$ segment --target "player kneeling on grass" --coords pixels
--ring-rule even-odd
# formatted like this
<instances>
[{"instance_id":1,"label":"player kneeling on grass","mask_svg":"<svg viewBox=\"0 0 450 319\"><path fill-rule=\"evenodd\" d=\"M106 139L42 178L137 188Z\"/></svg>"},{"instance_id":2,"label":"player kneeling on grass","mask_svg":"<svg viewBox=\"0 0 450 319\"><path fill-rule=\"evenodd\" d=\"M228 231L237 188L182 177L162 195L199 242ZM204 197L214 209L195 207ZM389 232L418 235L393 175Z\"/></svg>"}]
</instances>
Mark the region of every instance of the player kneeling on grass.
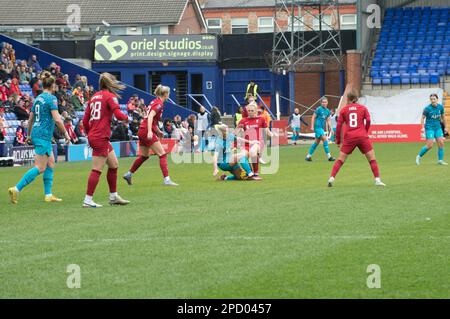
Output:
<instances>
[{"instance_id":1,"label":"player kneeling on grass","mask_svg":"<svg viewBox=\"0 0 450 319\"><path fill-rule=\"evenodd\" d=\"M53 153L52 140L55 123L59 130L64 133L66 143L70 144L70 138L65 128L58 110L57 98L53 95L56 87L55 80L49 72L42 72L41 79L43 83L44 92L37 97L32 107L28 123L28 131L29 135L27 141L35 145L35 158L34 160L35 166L26 173L15 187L13 187L8 190L10 197L11 203L17 204L18 200L18 193L29 184L33 182L37 176L43 173L43 177L45 196L45 202L60 202L62 200L52 195L53 173L55 162Z\"/></svg>"},{"instance_id":2,"label":"player kneeling on grass","mask_svg":"<svg viewBox=\"0 0 450 319\"><path fill-rule=\"evenodd\" d=\"M332 187L334 181L337 174L349 155L350 155L357 146L363 155L364 154L369 162L375 178L375 186L387 186L380 180L379 170L372 144L369 139L368 132L371 122L370 115L366 107L356 103L358 99L356 92L352 91L347 96L348 100L350 104L346 105L339 113L336 133L336 144L340 149L340 154L338 159L334 165L331 176L328 182L328 186ZM341 142L341 135L343 123L347 126L342 146L340 146Z\"/></svg>"},{"instance_id":3,"label":"player kneeling on grass","mask_svg":"<svg viewBox=\"0 0 450 319\"><path fill-rule=\"evenodd\" d=\"M444 133L448 131L445 127L445 115L444 108L441 104L437 104L439 99L437 94L432 94L430 97L431 104L424 109L421 121L422 127L422 131L424 131L426 135L426 146L423 147L419 154L416 158L416 164L420 166L420 160L432 147L434 143L434 140L436 140L438 145L438 164L447 166L448 164L443 161L444 155L444 140L445 142ZM442 130L441 122L444 126L444 130Z\"/></svg>"},{"instance_id":4,"label":"player kneeling on grass","mask_svg":"<svg viewBox=\"0 0 450 319\"><path fill-rule=\"evenodd\" d=\"M86 196L83 203L83 207L88 208L97 208L103 206L93 202L93 195L100 178L104 165L108 165L107 179L110 191L109 202L112 205L128 205L129 201L122 199L117 192L117 181L118 161L113 148L110 142L111 130L111 123L113 115L120 121L128 122L128 116L122 113L118 101L118 92L126 87L120 84L113 75L106 73L101 73L99 81L99 89L101 90L93 95L85 111L83 119L83 124L87 133L89 145L92 149L92 169L88 181Z\"/></svg>"},{"instance_id":5,"label":"player kneeling on grass","mask_svg":"<svg viewBox=\"0 0 450 319\"><path fill-rule=\"evenodd\" d=\"M158 137L158 136L163 137L163 132L159 129L158 124L162 115L164 107L164 102L169 100L170 88L166 86L158 85L154 92L157 98L152 101L147 110L145 117L142 121L138 132L139 144L141 155L137 158L128 172L122 177L127 181L128 185L132 185L132 176L147 159L148 161L150 154L150 149L159 157L160 167L164 178L163 185L170 186L178 186L178 184L172 182L169 176L168 170L167 155Z\"/></svg>"},{"instance_id":6,"label":"player kneeling on grass","mask_svg":"<svg viewBox=\"0 0 450 319\"><path fill-rule=\"evenodd\" d=\"M262 180L254 174L249 163L246 151L238 151L233 148L233 146L235 139L240 141L249 142L233 135L230 130L225 124L215 126L219 135L216 139L213 160L214 170L213 175L217 176L220 169L225 172L230 172L233 174L228 176L225 174L220 177L220 180L224 180L228 181L233 180Z\"/></svg>"}]
</instances>

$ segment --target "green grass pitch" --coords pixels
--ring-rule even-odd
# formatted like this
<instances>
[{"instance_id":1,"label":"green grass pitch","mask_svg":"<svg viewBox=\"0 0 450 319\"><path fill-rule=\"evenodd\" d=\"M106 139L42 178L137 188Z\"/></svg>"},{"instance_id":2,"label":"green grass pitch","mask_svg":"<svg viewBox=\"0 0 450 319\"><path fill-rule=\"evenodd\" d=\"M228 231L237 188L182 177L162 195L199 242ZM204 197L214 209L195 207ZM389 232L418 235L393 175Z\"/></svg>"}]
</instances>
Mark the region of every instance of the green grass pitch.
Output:
<instances>
[{"instance_id":1,"label":"green grass pitch","mask_svg":"<svg viewBox=\"0 0 450 319\"><path fill-rule=\"evenodd\" d=\"M304 162L308 147L281 147L280 168L277 174L264 176L263 182L217 182L213 180L211 166L204 164L169 164L171 178L181 185L177 188L163 188L158 161L154 158L147 162L134 178L134 184L131 188L119 179L119 194L133 202L127 207L107 207L107 185L104 173L94 199L106 206L101 209L81 209L91 162L58 164L55 173L54 193L65 200L61 203L44 203L42 176L20 194L18 206L9 204L7 189L19 180L27 168L5 168L0 170L0 298L376 298L450 298L450 168L437 165L437 148L427 154L419 168L415 164L415 157L422 144L377 144L375 148L385 189L375 187L370 169L364 157L356 151L344 166L331 190L326 187L332 164L326 161L322 147L318 148L312 163ZM68 289L66 266L77 263L81 270L81 289ZM381 289L367 288L367 266L375 263L381 268ZM120 159L120 176L128 169L133 159ZM337 156L337 149L333 145L332 152Z\"/></svg>"}]
</instances>

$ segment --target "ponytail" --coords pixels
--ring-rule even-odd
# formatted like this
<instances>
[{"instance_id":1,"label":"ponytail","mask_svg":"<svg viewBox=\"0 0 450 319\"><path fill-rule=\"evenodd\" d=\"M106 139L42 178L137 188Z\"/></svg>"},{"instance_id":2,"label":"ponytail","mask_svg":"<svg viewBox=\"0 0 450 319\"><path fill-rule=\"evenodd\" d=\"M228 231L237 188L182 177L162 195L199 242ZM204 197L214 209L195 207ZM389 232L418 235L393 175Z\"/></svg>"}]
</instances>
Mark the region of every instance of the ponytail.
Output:
<instances>
[{"instance_id":1,"label":"ponytail","mask_svg":"<svg viewBox=\"0 0 450 319\"><path fill-rule=\"evenodd\" d=\"M52 89L55 82L55 78L52 76L50 72L46 71L44 71L43 73L42 71L40 78L43 84L43 88L46 89Z\"/></svg>"},{"instance_id":2,"label":"ponytail","mask_svg":"<svg viewBox=\"0 0 450 319\"><path fill-rule=\"evenodd\" d=\"M119 83L113 75L109 73L105 72L105 73L100 74L99 85L100 90L108 90L119 98L122 98L119 94L119 92L125 89L125 85Z\"/></svg>"}]
</instances>

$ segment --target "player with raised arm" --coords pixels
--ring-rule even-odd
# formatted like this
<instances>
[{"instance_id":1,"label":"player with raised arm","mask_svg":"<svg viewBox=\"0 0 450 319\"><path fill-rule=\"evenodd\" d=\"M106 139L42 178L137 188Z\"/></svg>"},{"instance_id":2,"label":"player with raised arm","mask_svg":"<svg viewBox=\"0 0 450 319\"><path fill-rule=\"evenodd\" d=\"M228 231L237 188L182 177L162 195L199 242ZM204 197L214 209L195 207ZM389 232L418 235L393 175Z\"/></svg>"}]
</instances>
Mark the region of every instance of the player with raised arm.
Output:
<instances>
[{"instance_id":1,"label":"player with raised arm","mask_svg":"<svg viewBox=\"0 0 450 319\"><path fill-rule=\"evenodd\" d=\"M118 161L113 148L110 142L111 128L111 123L113 114L117 120L128 122L128 116L122 113L118 102L119 94L117 93L126 87L119 83L114 76L108 73L101 73L99 81L99 87L100 91L94 94L90 100L85 112L83 119L83 124L87 133L89 145L92 149L92 169L88 181L86 196L83 203L83 207L88 208L98 208L103 206L93 201L93 196L104 166L108 165L107 178L110 193L108 202L112 205L128 205L129 201L122 199L117 192L117 181Z\"/></svg>"},{"instance_id":2,"label":"player with raised arm","mask_svg":"<svg viewBox=\"0 0 450 319\"><path fill-rule=\"evenodd\" d=\"M158 85L154 92L156 99L152 100L147 110L146 115L141 124L138 133L140 150L141 154L135 161L130 169L123 177L129 185L132 185L132 176L147 159L148 161L151 149L159 158L160 167L164 178L163 185L170 186L179 186L170 179L168 170L167 155L158 137L163 137L163 132L158 128L158 123L162 115L164 107L164 103L169 99L170 88L166 86Z\"/></svg>"},{"instance_id":3,"label":"player with raised arm","mask_svg":"<svg viewBox=\"0 0 450 319\"><path fill-rule=\"evenodd\" d=\"M213 155L213 169L214 167L213 175L217 176L220 167L221 171L233 173L230 176L222 175L219 179L228 181L233 180L261 180L261 177L255 176L253 172L247 157L247 152L243 150L239 151L234 150L233 145L236 139L241 142L247 142L251 144L259 143L255 141L251 142L235 136L225 124L221 124L216 126L219 135L216 139L214 152Z\"/></svg>"},{"instance_id":4,"label":"player with raised arm","mask_svg":"<svg viewBox=\"0 0 450 319\"><path fill-rule=\"evenodd\" d=\"M328 131L331 131L331 122L330 117L331 113L328 107L328 100L325 96L321 101L321 105L317 108L313 115L311 122L311 128L315 133L315 140L310 149L305 160L311 162L312 160L312 156L321 142L323 141L323 145L325 153L329 161L335 161L335 158L331 156L329 149L329 145L328 138L325 132L328 126Z\"/></svg>"},{"instance_id":5,"label":"player with raised arm","mask_svg":"<svg viewBox=\"0 0 450 319\"><path fill-rule=\"evenodd\" d=\"M43 173L43 177L45 197L45 202L59 202L63 201L52 194L53 179L55 162L53 151L52 142L55 124L61 132L64 132L64 136L67 144L70 144L70 138L65 128L58 110L58 104L57 99L53 94L56 88L55 80L48 71L44 71L41 76L44 90L35 100L31 110L28 122L28 135L27 140L33 144L35 148L34 168L29 169L16 186L9 188L10 202L16 205L18 201L18 195L26 186L34 181L37 176Z\"/></svg>"},{"instance_id":6,"label":"player with raised arm","mask_svg":"<svg viewBox=\"0 0 450 319\"><path fill-rule=\"evenodd\" d=\"M244 133L243 139L248 142L244 142L244 147L247 152L252 164L254 174L258 177L259 167L259 159L263 143L263 138L262 133L266 133L269 137L273 137L275 134L270 131L264 118L258 116L258 112L256 103L250 103L246 108L248 113L248 117L242 119L239 123L238 128L243 129ZM250 143L254 141L257 143Z\"/></svg>"},{"instance_id":7,"label":"player with raised arm","mask_svg":"<svg viewBox=\"0 0 450 319\"><path fill-rule=\"evenodd\" d=\"M370 115L366 107L357 103L358 99L358 96L356 92L352 90L347 96L349 104L342 108L342 109L338 115L338 120L336 132L336 145L339 147L342 141L341 136L343 124L346 124L346 130L342 145L340 148L340 154L338 159L334 164L331 175L328 182L328 186L332 187L335 180L336 176L348 157L357 146L363 155L365 155L370 164L370 166L375 178L375 186L387 186L381 181L378 166L375 156L375 152L369 139L368 134L371 122Z\"/></svg>"},{"instance_id":8,"label":"player with raised arm","mask_svg":"<svg viewBox=\"0 0 450 319\"><path fill-rule=\"evenodd\" d=\"M422 131L424 131L426 136L426 144L419 153L416 158L416 164L420 166L420 161L423 156L431 149L436 139L438 146L438 164L446 166L448 165L444 160L444 144L445 140L444 135L447 131L446 124L444 107L438 103L439 99L437 94L432 94L430 97L431 104L426 107L425 108L421 119ZM442 130L441 122L444 126L444 130Z\"/></svg>"}]
</instances>

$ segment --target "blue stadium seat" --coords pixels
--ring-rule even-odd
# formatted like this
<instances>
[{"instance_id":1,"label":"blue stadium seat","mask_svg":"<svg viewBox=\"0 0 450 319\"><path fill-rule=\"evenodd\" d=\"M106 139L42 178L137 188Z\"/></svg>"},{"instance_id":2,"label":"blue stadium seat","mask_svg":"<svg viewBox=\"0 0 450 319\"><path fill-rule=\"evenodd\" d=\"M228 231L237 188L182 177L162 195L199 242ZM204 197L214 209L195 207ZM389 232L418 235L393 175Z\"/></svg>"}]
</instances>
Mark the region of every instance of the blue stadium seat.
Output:
<instances>
[{"instance_id":1,"label":"blue stadium seat","mask_svg":"<svg viewBox=\"0 0 450 319\"><path fill-rule=\"evenodd\" d=\"M400 74L396 73L391 75L391 84L394 85L400 85L401 83L401 78Z\"/></svg>"},{"instance_id":2,"label":"blue stadium seat","mask_svg":"<svg viewBox=\"0 0 450 319\"><path fill-rule=\"evenodd\" d=\"M420 74L418 73L412 73L410 78L411 84L420 84Z\"/></svg>"},{"instance_id":3,"label":"blue stadium seat","mask_svg":"<svg viewBox=\"0 0 450 319\"><path fill-rule=\"evenodd\" d=\"M437 73L430 73L430 83L433 84L439 84L440 82L440 75Z\"/></svg>"},{"instance_id":4,"label":"blue stadium seat","mask_svg":"<svg viewBox=\"0 0 450 319\"><path fill-rule=\"evenodd\" d=\"M381 77L376 77L372 79L372 84L375 85L380 85L382 84L382 80Z\"/></svg>"},{"instance_id":5,"label":"blue stadium seat","mask_svg":"<svg viewBox=\"0 0 450 319\"><path fill-rule=\"evenodd\" d=\"M423 73L421 74L420 75L420 84L429 84L430 82L430 75L427 73Z\"/></svg>"},{"instance_id":6,"label":"blue stadium seat","mask_svg":"<svg viewBox=\"0 0 450 319\"><path fill-rule=\"evenodd\" d=\"M401 84L410 84L411 82L410 78L410 74L409 73L405 73L401 75Z\"/></svg>"}]
</instances>

